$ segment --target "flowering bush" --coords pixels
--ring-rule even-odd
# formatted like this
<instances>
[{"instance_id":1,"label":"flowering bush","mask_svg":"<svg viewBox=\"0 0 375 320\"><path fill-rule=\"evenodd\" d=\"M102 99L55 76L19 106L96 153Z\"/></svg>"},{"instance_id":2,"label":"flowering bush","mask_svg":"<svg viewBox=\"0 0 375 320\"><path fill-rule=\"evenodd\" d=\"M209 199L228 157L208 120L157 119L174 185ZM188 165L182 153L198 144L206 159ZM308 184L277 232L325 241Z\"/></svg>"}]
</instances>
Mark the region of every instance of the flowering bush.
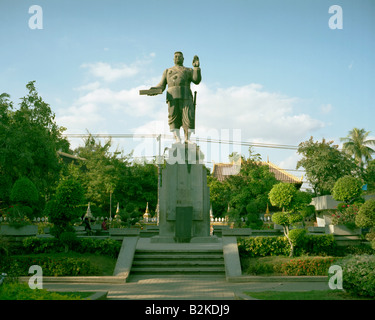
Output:
<instances>
[{"instance_id":1,"label":"flowering bush","mask_svg":"<svg viewBox=\"0 0 375 320\"><path fill-rule=\"evenodd\" d=\"M350 256L344 259L338 263L342 266L343 272L343 286L345 290L356 295L363 296L371 297L375 297L375 255L357 255L355 256Z\"/></svg>"},{"instance_id":2,"label":"flowering bush","mask_svg":"<svg viewBox=\"0 0 375 320\"><path fill-rule=\"evenodd\" d=\"M336 259L331 257L313 257L315 258L299 259L292 259L288 262L282 264L278 266L276 271L288 276L323 276L327 275L329 267L331 266Z\"/></svg>"},{"instance_id":3,"label":"flowering bush","mask_svg":"<svg viewBox=\"0 0 375 320\"><path fill-rule=\"evenodd\" d=\"M244 273L257 275L264 274L281 274L287 276L327 276L329 268L337 259L332 257L304 257L302 258L294 258L289 260L285 262L279 261L273 261L272 263L266 262L257 262L249 265L244 269Z\"/></svg>"},{"instance_id":4,"label":"flowering bush","mask_svg":"<svg viewBox=\"0 0 375 320\"><path fill-rule=\"evenodd\" d=\"M339 204L338 208L337 206L337 211L333 214L332 215L332 224L336 225L341 224L342 224L352 229L356 227L355 223L355 219L357 215L359 210L359 206L355 204L351 205L345 204Z\"/></svg>"}]
</instances>

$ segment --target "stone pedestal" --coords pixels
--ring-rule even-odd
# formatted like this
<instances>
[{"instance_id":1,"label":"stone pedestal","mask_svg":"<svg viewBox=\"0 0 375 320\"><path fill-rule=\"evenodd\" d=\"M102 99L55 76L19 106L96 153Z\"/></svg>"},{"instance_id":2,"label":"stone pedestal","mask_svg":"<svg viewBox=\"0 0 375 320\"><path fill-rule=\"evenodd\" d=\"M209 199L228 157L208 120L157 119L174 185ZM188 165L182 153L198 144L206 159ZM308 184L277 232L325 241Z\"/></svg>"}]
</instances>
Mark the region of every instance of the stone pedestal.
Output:
<instances>
[{"instance_id":1,"label":"stone pedestal","mask_svg":"<svg viewBox=\"0 0 375 320\"><path fill-rule=\"evenodd\" d=\"M159 195L159 236L151 238L151 242L208 242L216 240L210 234L210 216L209 212L210 206L209 193L209 189L207 185L207 174L206 170L201 162L203 156L196 144L179 144L175 143L168 151L168 157L166 160L166 166L162 172L162 182Z\"/></svg>"}]
</instances>

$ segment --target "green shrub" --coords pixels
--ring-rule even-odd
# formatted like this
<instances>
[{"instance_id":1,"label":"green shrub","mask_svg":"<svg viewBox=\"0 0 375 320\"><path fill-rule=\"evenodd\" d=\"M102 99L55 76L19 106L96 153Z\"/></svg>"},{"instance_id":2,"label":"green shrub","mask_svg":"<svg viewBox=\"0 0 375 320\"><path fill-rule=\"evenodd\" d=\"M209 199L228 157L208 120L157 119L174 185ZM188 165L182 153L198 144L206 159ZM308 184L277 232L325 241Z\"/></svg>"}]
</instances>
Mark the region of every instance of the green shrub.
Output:
<instances>
[{"instance_id":1,"label":"green shrub","mask_svg":"<svg viewBox=\"0 0 375 320\"><path fill-rule=\"evenodd\" d=\"M75 232L63 232L60 236L59 240L61 241L65 248L65 252L68 252L69 249L71 249L77 244L78 240L77 236L76 236Z\"/></svg>"},{"instance_id":2,"label":"green shrub","mask_svg":"<svg viewBox=\"0 0 375 320\"><path fill-rule=\"evenodd\" d=\"M370 199L363 204L359 210L355 220L356 226L364 228L369 227L371 228L375 226L375 199L373 198L374 199Z\"/></svg>"},{"instance_id":3,"label":"green shrub","mask_svg":"<svg viewBox=\"0 0 375 320\"><path fill-rule=\"evenodd\" d=\"M290 246L286 237L263 237L252 237L240 238L238 241L238 246L240 255L246 257L259 257L281 255L289 255L290 251ZM337 245L332 234L322 235L309 235L302 231L295 231L291 230L296 245L295 254L297 255L306 254L327 256L330 255L335 255L337 250ZM293 229L296 230L305 230L303 229Z\"/></svg>"},{"instance_id":4,"label":"green shrub","mask_svg":"<svg viewBox=\"0 0 375 320\"><path fill-rule=\"evenodd\" d=\"M20 247L18 251L18 253L20 254L24 253L27 254L34 253L32 254L47 253L52 253L63 252L64 250L64 246L61 241L55 238L44 238L28 237L23 240L21 249ZM12 253L17 254L17 252Z\"/></svg>"},{"instance_id":5,"label":"green shrub","mask_svg":"<svg viewBox=\"0 0 375 320\"><path fill-rule=\"evenodd\" d=\"M293 184L286 183L280 182L272 187L271 191L269 193L269 198L272 205L275 206L279 207L280 209L284 208L287 212L288 211L293 207L293 201L296 196L297 192L297 190Z\"/></svg>"},{"instance_id":6,"label":"green shrub","mask_svg":"<svg viewBox=\"0 0 375 320\"><path fill-rule=\"evenodd\" d=\"M289 225L289 214L285 212L275 212L272 216L271 218L274 223L284 226L285 225Z\"/></svg>"},{"instance_id":7,"label":"green shrub","mask_svg":"<svg viewBox=\"0 0 375 320\"><path fill-rule=\"evenodd\" d=\"M335 200L340 201L351 204L355 201L361 196L362 192L362 184L361 180L352 176L345 176L340 178L339 178L334 185L333 189L332 190L332 195Z\"/></svg>"},{"instance_id":8,"label":"green shrub","mask_svg":"<svg viewBox=\"0 0 375 320\"><path fill-rule=\"evenodd\" d=\"M278 259L268 259L264 262L262 257L255 262L247 264L246 261L243 262L244 272L248 274L260 275L263 274L281 274L287 276L327 276L329 268L334 262L338 258L328 257L302 257L304 258Z\"/></svg>"},{"instance_id":9,"label":"green shrub","mask_svg":"<svg viewBox=\"0 0 375 320\"><path fill-rule=\"evenodd\" d=\"M354 256L350 256L337 263L342 266L343 272L343 288L349 292L358 296L375 297L375 255L358 255Z\"/></svg>"},{"instance_id":10,"label":"green shrub","mask_svg":"<svg viewBox=\"0 0 375 320\"><path fill-rule=\"evenodd\" d=\"M280 265L275 265L275 272L278 272L288 276L324 276L328 274L329 267L333 264L336 259L331 257L311 257L313 258L296 259L292 259L288 262L279 264Z\"/></svg>"},{"instance_id":11,"label":"green shrub","mask_svg":"<svg viewBox=\"0 0 375 320\"><path fill-rule=\"evenodd\" d=\"M281 255L288 255L290 248L288 241L285 237L249 237L245 238L240 238L238 242L239 253L243 256L252 257L259 257Z\"/></svg>"},{"instance_id":12,"label":"green shrub","mask_svg":"<svg viewBox=\"0 0 375 320\"><path fill-rule=\"evenodd\" d=\"M0 288L0 300L80 300L81 298L77 295L65 294L53 292L50 292L44 289L36 289L34 290L29 288L28 284L24 283L4 283Z\"/></svg>"},{"instance_id":13,"label":"green shrub","mask_svg":"<svg viewBox=\"0 0 375 320\"><path fill-rule=\"evenodd\" d=\"M295 247L304 247L305 245L306 240L305 238L307 231L308 230L302 229L293 229L289 231L289 237Z\"/></svg>"},{"instance_id":14,"label":"green shrub","mask_svg":"<svg viewBox=\"0 0 375 320\"><path fill-rule=\"evenodd\" d=\"M336 255L337 253L337 249L338 249L336 241L335 243L334 235L332 234L325 234L321 235L307 235L305 236L306 240L303 249L304 253L314 255L325 256Z\"/></svg>"},{"instance_id":15,"label":"green shrub","mask_svg":"<svg viewBox=\"0 0 375 320\"><path fill-rule=\"evenodd\" d=\"M55 233L54 235L57 237L63 232L66 231L70 232L72 223L76 221L81 215L81 205L84 200L84 190L80 183L72 179L62 180L59 184L56 190L55 198L46 204L45 210L45 214L49 217L49 221L58 229L54 229Z\"/></svg>"},{"instance_id":16,"label":"green shrub","mask_svg":"<svg viewBox=\"0 0 375 320\"><path fill-rule=\"evenodd\" d=\"M36 187L33 182L26 177L22 177L15 182L13 186L10 194L10 198L12 202L22 204L28 206L32 206L38 202L39 196L38 191Z\"/></svg>"},{"instance_id":17,"label":"green shrub","mask_svg":"<svg viewBox=\"0 0 375 320\"><path fill-rule=\"evenodd\" d=\"M116 259L121 248L121 242L109 238L105 239L77 238L77 240L71 248L72 251L80 253L89 253L101 255L106 255ZM54 238L42 238L30 237L23 240L23 246L19 249L19 253L36 253L34 254L43 253L55 253L64 252L65 248L64 244L61 240Z\"/></svg>"},{"instance_id":18,"label":"green shrub","mask_svg":"<svg viewBox=\"0 0 375 320\"><path fill-rule=\"evenodd\" d=\"M18 256L14 256L6 259L2 259L0 262L0 269L4 272L12 276L28 276L29 267L33 265L39 265L43 271L43 276L84 276L95 275L99 273L99 271L96 267L92 266L88 259L64 257L65 258L38 257Z\"/></svg>"}]
</instances>

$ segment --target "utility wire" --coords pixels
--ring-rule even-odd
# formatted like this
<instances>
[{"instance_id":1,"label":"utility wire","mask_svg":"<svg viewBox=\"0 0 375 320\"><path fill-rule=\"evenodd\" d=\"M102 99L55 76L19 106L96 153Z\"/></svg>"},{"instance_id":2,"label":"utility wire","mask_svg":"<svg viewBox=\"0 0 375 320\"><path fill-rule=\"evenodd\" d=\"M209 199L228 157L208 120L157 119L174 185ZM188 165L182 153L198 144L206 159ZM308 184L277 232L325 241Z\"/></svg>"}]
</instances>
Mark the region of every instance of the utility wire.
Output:
<instances>
[{"instance_id":1,"label":"utility wire","mask_svg":"<svg viewBox=\"0 0 375 320\"><path fill-rule=\"evenodd\" d=\"M160 134L64 134L68 138L87 138L91 136L97 138L104 138L108 139L115 138L150 138L154 139L161 138L168 140L172 140L174 139L172 135ZM209 138L198 138L192 138L192 140L204 142L224 144L229 144L245 146L251 146L263 148L288 149L289 150L297 150L298 146L275 144L258 143L241 141L225 140ZM281 169L286 171L305 172L305 170L287 169ZM145 156L141 157L130 157L134 159L139 158L155 158L155 156ZM203 161L207 164L207 163L213 163L209 161Z\"/></svg>"},{"instance_id":2,"label":"utility wire","mask_svg":"<svg viewBox=\"0 0 375 320\"><path fill-rule=\"evenodd\" d=\"M250 146L268 148L284 149L293 150L297 150L299 146L277 144L248 142L242 141L225 140L209 138L201 138L197 137L191 139L196 141L224 144L229 144L245 146ZM155 139L161 137L164 139L173 139L173 135L157 134L66 134L65 136L68 138L87 138L90 136L98 138L153 138Z\"/></svg>"}]
</instances>

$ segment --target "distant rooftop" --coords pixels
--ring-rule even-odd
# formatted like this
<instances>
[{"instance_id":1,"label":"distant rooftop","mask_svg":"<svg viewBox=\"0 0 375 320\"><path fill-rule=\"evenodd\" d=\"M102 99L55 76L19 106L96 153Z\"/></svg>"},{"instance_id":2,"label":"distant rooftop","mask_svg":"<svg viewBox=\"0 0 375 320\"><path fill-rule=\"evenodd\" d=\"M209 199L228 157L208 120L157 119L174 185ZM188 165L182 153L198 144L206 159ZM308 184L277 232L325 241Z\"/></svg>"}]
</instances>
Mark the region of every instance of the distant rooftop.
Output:
<instances>
[{"instance_id":1,"label":"distant rooftop","mask_svg":"<svg viewBox=\"0 0 375 320\"><path fill-rule=\"evenodd\" d=\"M291 174L280 168L276 165L268 161L264 162L257 162L261 165L268 166L270 172L274 173L275 177L278 181L295 184L298 188L302 185L303 181L303 177L299 178ZM239 173L239 166L232 163L215 163L213 167L212 175L218 179L219 181L223 181L232 175L235 175Z\"/></svg>"}]
</instances>

